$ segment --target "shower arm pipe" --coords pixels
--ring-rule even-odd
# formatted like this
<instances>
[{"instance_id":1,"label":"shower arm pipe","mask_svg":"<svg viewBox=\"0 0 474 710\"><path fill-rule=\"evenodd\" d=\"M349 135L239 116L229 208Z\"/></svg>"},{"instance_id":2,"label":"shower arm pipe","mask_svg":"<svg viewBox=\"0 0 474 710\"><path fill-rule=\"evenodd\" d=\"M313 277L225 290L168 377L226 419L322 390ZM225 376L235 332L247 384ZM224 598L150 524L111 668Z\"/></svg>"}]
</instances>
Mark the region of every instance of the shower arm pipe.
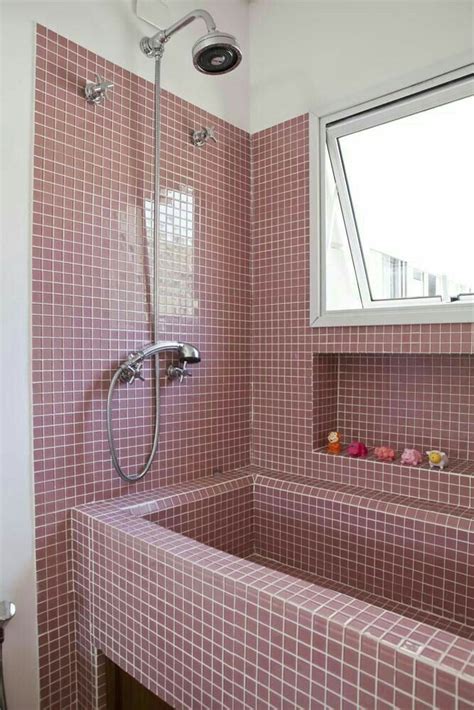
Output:
<instances>
[{"instance_id":1,"label":"shower arm pipe","mask_svg":"<svg viewBox=\"0 0 474 710\"><path fill-rule=\"evenodd\" d=\"M155 143L154 160L154 199L153 222L153 339L156 342L159 338L159 277L160 273L159 266L160 205L160 188L161 167L160 152L161 128L161 56L155 57L155 94L154 117L154 139ZM131 477L121 471L117 459L115 467L124 480L139 480L145 476L152 464L158 448L161 427L160 408L160 368L159 353L156 353L154 360L155 388L155 422L152 447L148 458L142 471L138 474Z\"/></svg>"},{"instance_id":2,"label":"shower arm pipe","mask_svg":"<svg viewBox=\"0 0 474 710\"><path fill-rule=\"evenodd\" d=\"M150 45L156 48L161 46L168 41L171 36L193 22L195 19L201 19L205 22L208 32L213 32L217 29L214 19L207 10L197 9L190 12L165 29L161 29L147 41Z\"/></svg>"}]
</instances>

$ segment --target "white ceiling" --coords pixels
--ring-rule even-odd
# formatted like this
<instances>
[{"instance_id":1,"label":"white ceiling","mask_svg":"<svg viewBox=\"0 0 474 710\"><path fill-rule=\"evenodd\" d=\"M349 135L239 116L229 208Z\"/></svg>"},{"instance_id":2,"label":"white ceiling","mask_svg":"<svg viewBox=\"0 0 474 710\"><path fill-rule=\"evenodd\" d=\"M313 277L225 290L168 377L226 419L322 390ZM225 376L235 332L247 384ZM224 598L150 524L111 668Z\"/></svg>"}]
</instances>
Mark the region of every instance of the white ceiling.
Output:
<instances>
[{"instance_id":1,"label":"white ceiling","mask_svg":"<svg viewBox=\"0 0 474 710\"><path fill-rule=\"evenodd\" d=\"M196 77L190 62L190 43L202 30L198 23L179 35L168 45L163 72L163 84L180 95L202 104L232 122L253 132L307 111L319 114L357 102L464 64L471 60L473 51L472 18L472 2L465 0L206 0L196 3L213 13L219 27L235 34L243 47L245 60L235 73L218 78ZM138 13L160 26L165 26L197 5L193 0L137 0Z\"/></svg>"},{"instance_id":2,"label":"white ceiling","mask_svg":"<svg viewBox=\"0 0 474 710\"><path fill-rule=\"evenodd\" d=\"M472 3L459 0L307 0L256 0L250 4L250 95L249 99L250 130L254 132L296 115L309 111L320 114L356 103L470 62L473 56Z\"/></svg>"}]
</instances>

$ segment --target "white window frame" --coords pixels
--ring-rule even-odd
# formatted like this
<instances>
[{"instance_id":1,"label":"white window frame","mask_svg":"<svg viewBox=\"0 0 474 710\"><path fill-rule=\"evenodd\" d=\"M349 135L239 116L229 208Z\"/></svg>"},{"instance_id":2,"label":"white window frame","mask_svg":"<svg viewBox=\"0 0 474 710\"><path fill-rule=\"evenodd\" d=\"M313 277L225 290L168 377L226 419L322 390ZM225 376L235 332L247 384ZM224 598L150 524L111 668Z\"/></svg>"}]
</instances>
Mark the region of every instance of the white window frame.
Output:
<instances>
[{"instance_id":1,"label":"white window frame","mask_svg":"<svg viewBox=\"0 0 474 710\"><path fill-rule=\"evenodd\" d=\"M369 325L474 322L474 301L468 296L465 301L445 302L436 297L426 297L403 300L403 306L387 306L385 301L372 300L358 232L354 217L338 143L340 137L435 107L472 94L473 64L344 110L320 117L310 114L310 223L311 227L310 306L310 326L321 327L340 325ZM341 310L326 310L326 226L325 203L326 145L329 153L347 233L363 308Z\"/></svg>"}]
</instances>

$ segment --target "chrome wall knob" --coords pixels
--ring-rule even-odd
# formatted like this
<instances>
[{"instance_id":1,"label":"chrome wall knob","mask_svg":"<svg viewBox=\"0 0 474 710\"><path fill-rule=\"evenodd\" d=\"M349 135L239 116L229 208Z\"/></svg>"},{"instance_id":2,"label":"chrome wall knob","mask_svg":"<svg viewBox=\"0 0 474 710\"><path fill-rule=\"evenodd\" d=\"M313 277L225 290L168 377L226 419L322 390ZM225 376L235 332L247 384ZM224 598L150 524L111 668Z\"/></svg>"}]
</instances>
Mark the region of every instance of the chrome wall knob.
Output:
<instances>
[{"instance_id":1,"label":"chrome wall knob","mask_svg":"<svg viewBox=\"0 0 474 710\"><path fill-rule=\"evenodd\" d=\"M191 377L192 373L188 369L185 361L181 367L172 365L168 365L167 372L168 379L172 380L178 380L181 384L186 377Z\"/></svg>"},{"instance_id":2,"label":"chrome wall knob","mask_svg":"<svg viewBox=\"0 0 474 710\"><path fill-rule=\"evenodd\" d=\"M141 373L143 365L143 358L140 357L140 353L131 353L127 361L122 364L120 371L120 380L130 385L137 379L144 381L146 380Z\"/></svg>"},{"instance_id":3,"label":"chrome wall knob","mask_svg":"<svg viewBox=\"0 0 474 710\"><path fill-rule=\"evenodd\" d=\"M109 89L113 88L113 83L96 74L96 82L87 81L84 90L84 92L86 99L89 103L98 104L102 103L107 97L107 93Z\"/></svg>"},{"instance_id":4,"label":"chrome wall knob","mask_svg":"<svg viewBox=\"0 0 474 710\"><path fill-rule=\"evenodd\" d=\"M200 147L204 146L207 141L212 140L217 143L217 138L215 134L215 129L212 127L203 127L202 129L198 129L194 130L191 137L191 141L195 147Z\"/></svg>"}]
</instances>

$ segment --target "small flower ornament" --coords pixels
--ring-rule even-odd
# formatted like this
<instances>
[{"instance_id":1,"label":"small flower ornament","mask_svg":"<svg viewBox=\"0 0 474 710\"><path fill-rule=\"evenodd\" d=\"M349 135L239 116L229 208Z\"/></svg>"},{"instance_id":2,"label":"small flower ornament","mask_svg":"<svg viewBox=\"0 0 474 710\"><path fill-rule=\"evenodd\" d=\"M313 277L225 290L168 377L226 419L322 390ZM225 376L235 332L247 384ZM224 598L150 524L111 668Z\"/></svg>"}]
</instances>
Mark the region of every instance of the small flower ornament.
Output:
<instances>
[{"instance_id":1,"label":"small flower ornament","mask_svg":"<svg viewBox=\"0 0 474 710\"><path fill-rule=\"evenodd\" d=\"M415 466L419 465L422 461L422 454L418 450L414 449L405 448L401 456L401 463L408 465Z\"/></svg>"},{"instance_id":2,"label":"small flower ornament","mask_svg":"<svg viewBox=\"0 0 474 710\"><path fill-rule=\"evenodd\" d=\"M395 450L390 447L382 446L380 447L376 447L374 451L375 455L379 460L386 461L393 461L395 458Z\"/></svg>"},{"instance_id":3,"label":"small flower ornament","mask_svg":"<svg viewBox=\"0 0 474 710\"><path fill-rule=\"evenodd\" d=\"M362 442L357 441L353 441L346 450L348 454L353 457L363 457L367 456L368 452L366 445Z\"/></svg>"}]
</instances>

